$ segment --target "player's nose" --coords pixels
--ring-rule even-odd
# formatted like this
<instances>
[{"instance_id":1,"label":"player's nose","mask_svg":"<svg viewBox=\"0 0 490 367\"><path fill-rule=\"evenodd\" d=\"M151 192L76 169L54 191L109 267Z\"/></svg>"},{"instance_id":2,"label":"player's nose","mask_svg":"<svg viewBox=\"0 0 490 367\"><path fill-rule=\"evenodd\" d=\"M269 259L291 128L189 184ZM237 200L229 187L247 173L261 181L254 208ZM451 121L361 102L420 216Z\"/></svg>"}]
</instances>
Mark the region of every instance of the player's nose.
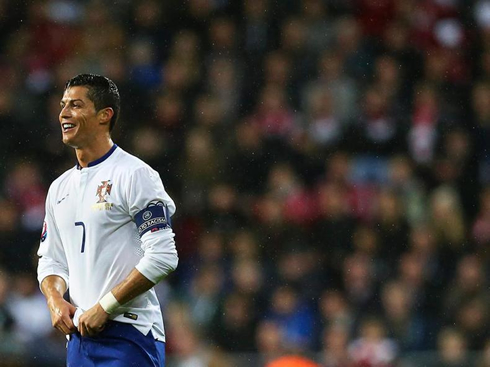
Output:
<instances>
[{"instance_id":1,"label":"player's nose","mask_svg":"<svg viewBox=\"0 0 490 367\"><path fill-rule=\"evenodd\" d=\"M59 116L61 122L63 119L71 117L71 110L68 106L64 106L61 110Z\"/></svg>"}]
</instances>

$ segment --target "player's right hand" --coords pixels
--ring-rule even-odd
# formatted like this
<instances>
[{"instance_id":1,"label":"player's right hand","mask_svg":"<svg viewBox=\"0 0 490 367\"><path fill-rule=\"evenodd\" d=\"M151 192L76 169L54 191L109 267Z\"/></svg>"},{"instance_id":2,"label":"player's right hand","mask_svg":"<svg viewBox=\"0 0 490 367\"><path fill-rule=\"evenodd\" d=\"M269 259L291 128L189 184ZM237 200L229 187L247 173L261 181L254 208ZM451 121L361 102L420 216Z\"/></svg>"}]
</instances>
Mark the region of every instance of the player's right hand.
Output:
<instances>
[{"instance_id":1,"label":"player's right hand","mask_svg":"<svg viewBox=\"0 0 490 367\"><path fill-rule=\"evenodd\" d=\"M68 302L60 296L58 297L53 297L48 300L48 306L50 313L53 327L57 329L61 332L66 335L73 333L77 330L72 320L74 315L76 311L76 307Z\"/></svg>"}]
</instances>

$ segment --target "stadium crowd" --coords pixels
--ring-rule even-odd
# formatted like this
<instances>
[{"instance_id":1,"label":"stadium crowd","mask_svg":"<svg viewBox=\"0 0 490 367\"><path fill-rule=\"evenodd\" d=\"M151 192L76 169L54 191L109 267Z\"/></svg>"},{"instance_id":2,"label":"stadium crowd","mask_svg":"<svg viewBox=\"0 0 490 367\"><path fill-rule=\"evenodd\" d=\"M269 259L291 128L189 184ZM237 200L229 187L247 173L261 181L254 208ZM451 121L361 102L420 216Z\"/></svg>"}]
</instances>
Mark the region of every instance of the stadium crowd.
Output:
<instances>
[{"instance_id":1,"label":"stadium crowd","mask_svg":"<svg viewBox=\"0 0 490 367\"><path fill-rule=\"evenodd\" d=\"M6 366L63 366L64 340L52 327L46 304L36 282L37 249L44 213L44 201L49 183L76 163L71 149L62 145L58 115L64 81L81 72L99 73L113 79L121 90L122 114L113 134L114 142L156 168L178 208L173 220L180 260L178 270L157 287L165 318L169 367L263 366L281 354L304 354L324 367L454 366L490 367L490 1L486 0L136 0L92 1L60 0L0 1L0 354Z\"/></svg>"}]
</instances>

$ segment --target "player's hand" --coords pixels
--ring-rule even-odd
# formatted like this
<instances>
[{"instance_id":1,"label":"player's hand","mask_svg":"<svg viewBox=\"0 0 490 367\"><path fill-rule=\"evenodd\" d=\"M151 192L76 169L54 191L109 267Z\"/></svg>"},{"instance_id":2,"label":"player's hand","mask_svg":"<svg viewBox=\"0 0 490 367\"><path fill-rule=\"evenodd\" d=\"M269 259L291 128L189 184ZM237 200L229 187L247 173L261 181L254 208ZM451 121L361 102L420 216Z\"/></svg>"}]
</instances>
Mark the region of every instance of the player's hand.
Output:
<instances>
[{"instance_id":1,"label":"player's hand","mask_svg":"<svg viewBox=\"0 0 490 367\"><path fill-rule=\"evenodd\" d=\"M57 329L66 335L70 334L76 331L76 328L73 323L72 318L76 311L76 307L71 304L64 299L60 296L55 296L50 298L47 302L51 317L53 327Z\"/></svg>"},{"instance_id":2,"label":"player's hand","mask_svg":"<svg viewBox=\"0 0 490 367\"><path fill-rule=\"evenodd\" d=\"M104 328L106 323L109 319L109 314L106 313L99 303L95 303L97 304L91 308L87 311L82 314L79 319L78 329L82 337L93 337L100 333Z\"/></svg>"}]
</instances>

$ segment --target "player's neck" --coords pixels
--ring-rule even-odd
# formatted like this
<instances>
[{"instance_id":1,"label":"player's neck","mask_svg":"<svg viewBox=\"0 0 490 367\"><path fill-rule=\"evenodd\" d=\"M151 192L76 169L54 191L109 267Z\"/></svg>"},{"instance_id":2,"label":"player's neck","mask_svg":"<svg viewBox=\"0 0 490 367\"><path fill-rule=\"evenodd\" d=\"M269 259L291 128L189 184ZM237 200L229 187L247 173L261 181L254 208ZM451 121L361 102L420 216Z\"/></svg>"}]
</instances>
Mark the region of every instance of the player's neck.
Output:
<instances>
[{"instance_id":1,"label":"player's neck","mask_svg":"<svg viewBox=\"0 0 490 367\"><path fill-rule=\"evenodd\" d=\"M89 163L90 163L100 158L106 154L112 147L114 143L110 138L105 139L101 139L93 144L82 148L76 148L75 150L78 162L81 167L87 167Z\"/></svg>"}]
</instances>

